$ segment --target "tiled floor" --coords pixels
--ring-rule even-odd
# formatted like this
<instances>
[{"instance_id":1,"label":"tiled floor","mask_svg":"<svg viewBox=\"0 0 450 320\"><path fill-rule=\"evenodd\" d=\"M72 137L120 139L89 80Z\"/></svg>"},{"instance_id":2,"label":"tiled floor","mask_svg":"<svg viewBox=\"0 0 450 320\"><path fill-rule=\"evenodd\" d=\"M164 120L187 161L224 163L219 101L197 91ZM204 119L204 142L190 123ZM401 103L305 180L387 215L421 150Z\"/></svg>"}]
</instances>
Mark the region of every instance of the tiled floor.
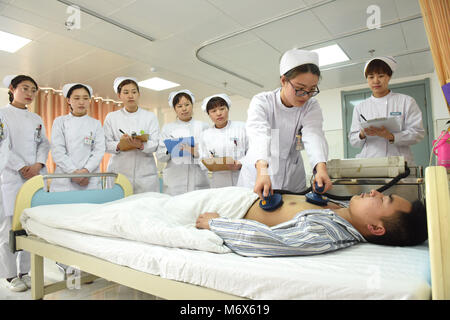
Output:
<instances>
[{"instance_id":1,"label":"tiled floor","mask_svg":"<svg viewBox=\"0 0 450 320\"><path fill-rule=\"evenodd\" d=\"M65 289L45 296L44 300L154 300L159 299L156 297L103 279L97 279L91 284L82 285L80 289ZM45 283L47 284L64 280L64 275L56 265L55 262L45 259L44 263ZM7 288L5 283L0 283L0 300L31 300L31 291L21 292L19 293L13 292Z\"/></svg>"}]
</instances>

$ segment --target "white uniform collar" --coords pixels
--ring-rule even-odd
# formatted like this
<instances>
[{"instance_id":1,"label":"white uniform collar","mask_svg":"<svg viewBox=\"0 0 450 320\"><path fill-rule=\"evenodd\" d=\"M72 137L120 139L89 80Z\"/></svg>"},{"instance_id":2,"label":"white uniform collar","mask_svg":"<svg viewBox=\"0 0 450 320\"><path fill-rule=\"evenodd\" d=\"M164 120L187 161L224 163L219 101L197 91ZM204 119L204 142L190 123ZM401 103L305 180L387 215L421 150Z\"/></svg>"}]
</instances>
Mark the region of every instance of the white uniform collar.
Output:
<instances>
[{"instance_id":1,"label":"white uniform collar","mask_svg":"<svg viewBox=\"0 0 450 320\"><path fill-rule=\"evenodd\" d=\"M217 130L219 130L228 129L231 125L231 120L229 120L228 119L227 124L225 127L221 128L217 128L215 125L214 123L212 127Z\"/></svg>"},{"instance_id":2,"label":"white uniform collar","mask_svg":"<svg viewBox=\"0 0 450 320\"><path fill-rule=\"evenodd\" d=\"M390 92L386 95L380 98L374 97L372 93L371 98L371 99L375 101L376 102L382 102L386 100L391 97L393 93L391 89Z\"/></svg>"},{"instance_id":3,"label":"white uniform collar","mask_svg":"<svg viewBox=\"0 0 450 320\"><path fill-rule=\"evenodd\" d=\"M69 116L73 118L81 119L86 117L88 116L87 112L85 115L81 116L76 116L71 113L73 112L69 112Z\"/></svg>"},{"instance_id":4,"label":"white uniform collar","mask_svg":"<svg viewBox=\"0 0 450 320\"><path fill-rule=\"evenodd\" d=\"M127 111L125 106L121 109L125 114L129 115L133 115L136 114L140 111L140 107L137 108L136 112L131 113Z\"/></svg>"},{"instance_id":5,"label":"white uniform collar","mask_svg":"<svg viewBox=\"0 0 450 320\"><path fill-rule=\"evenodd\" d=\"M180 120L177 116L176 123L181 124L188 125L192 123L193 123L194 119L193 117L188 121L184 121Z\"/></svg>"},{"instance_id":6,"label":"white uniform collar","mask_svg":"<svg viewBox=\"0 0 450 320\"><path fill-rule=\"evenodd\" d=\"M27 105L25 109L23 109L13 106L10 102L7 106L12 107L10 108L14 108L14 110L24 111L25 112L29 111L28 108L28 107Z\"/></svg>"}]
</instances>

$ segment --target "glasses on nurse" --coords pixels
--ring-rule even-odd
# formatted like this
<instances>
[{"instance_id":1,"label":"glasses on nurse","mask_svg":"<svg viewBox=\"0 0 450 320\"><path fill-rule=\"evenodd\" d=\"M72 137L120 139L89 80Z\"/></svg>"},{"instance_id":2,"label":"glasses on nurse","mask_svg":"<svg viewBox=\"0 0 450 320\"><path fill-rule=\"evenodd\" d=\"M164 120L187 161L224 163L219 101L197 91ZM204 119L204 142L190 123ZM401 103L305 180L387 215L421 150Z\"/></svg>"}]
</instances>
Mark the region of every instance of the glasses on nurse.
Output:
<instances>
[{"instance_id":1,"label":"glasses on nurse","mask_svg":"<svg viewBox=\"0 0 450 320\"><path fill-rule=\"evenodd\" d=\"M308 91L301 89L296 89L292 83L291 84L290 80L286 80L290 83L294 90L297 97L302 97L306 95L308 95L311 97L313 97L319 94L320 91L318 87L317 86L316 90Z\"/></svg>"}]
</instances>

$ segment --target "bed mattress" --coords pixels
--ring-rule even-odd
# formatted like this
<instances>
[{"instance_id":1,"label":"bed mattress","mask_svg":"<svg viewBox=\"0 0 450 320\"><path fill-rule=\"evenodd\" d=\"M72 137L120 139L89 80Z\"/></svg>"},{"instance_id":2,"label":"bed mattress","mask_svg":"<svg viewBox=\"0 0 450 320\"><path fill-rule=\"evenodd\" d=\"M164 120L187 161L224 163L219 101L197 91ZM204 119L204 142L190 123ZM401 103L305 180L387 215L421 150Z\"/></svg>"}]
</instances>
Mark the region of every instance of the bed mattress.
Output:
<instances>
[{"instance_id":1,"label":"bed mattress","mask_svg":"<svg viewBox=\"0 0 450 320\"><path fill-rule=\"evenodd\" d=\"M118 238L91 235L68 230L51 228L29 218L26 227L29 234L33 234L51 243L106 260L113 263L165 278L193 284L252 299L431 299L431 292L428 248L427 244L407 248L380 246L371 244L361 244L345 249L316 256L263 258L253 258L243 257L233 253L216 253L167 247Z\"/></svg>"}]
</instances>

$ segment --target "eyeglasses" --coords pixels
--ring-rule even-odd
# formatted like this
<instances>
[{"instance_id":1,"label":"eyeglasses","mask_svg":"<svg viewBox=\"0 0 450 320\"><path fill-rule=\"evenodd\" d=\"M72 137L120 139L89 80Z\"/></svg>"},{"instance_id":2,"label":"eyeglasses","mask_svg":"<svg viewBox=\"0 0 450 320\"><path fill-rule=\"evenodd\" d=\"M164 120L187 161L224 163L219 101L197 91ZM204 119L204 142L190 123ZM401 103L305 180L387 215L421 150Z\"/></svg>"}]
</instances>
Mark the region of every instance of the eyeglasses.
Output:
<instances>
[{"instance_id":1,"label":"eyeglasses","mask_svg":"<svg viewBox=\"0 0 450 320\"><path fill-rule=\"evenodd\" d=\"M317 90L309 91L308 91L301 89L296 89L292 83L291 84L290 80L286 80L290 83L294 90L297 97L302 97L306 95L308 95L311 97L313 97L319 94L320 91L318 87L317 86Z\"/></svg>"}]
</instances>

